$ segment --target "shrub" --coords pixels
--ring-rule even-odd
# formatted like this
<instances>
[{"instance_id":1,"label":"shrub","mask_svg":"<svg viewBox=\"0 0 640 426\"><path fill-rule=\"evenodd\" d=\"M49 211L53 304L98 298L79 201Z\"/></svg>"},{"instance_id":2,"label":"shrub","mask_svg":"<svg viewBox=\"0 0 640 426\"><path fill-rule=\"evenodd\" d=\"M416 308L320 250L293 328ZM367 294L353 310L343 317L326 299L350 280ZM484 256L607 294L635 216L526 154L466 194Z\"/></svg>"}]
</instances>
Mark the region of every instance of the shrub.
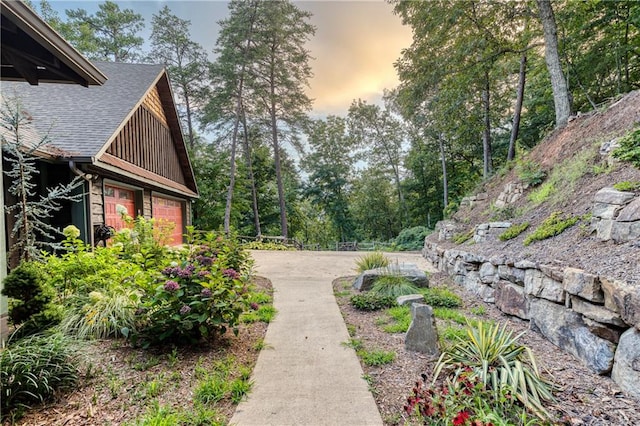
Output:
<instances>
[{"instance_id":1,"label":"shrub","mask_svg":"<svg viewBox=\"0 0 640 426\"><path fill-rule=\"evenodd\" d=\"M516 168L517 175L522 182L530 186L536 186L542 183L546 176L546 172L539 167L541 166L530 160L523 160L518 162Z\"/></svg>"},{"instance_id":2,"label":"shrub","mask_svg":"<svg viewBox=\"0 0 640 426\"><path fill-rule=\"evenodd\" d=\"M384 312L391 318L392 322L391 323L383 326L383 330L388 333L403 333L407 331L411 323L411 311L410 307L405 305L406 306L396 306L388 309Z\"/></svg>"},{"instance_id":3,"label":"shrub","mask_svg":"<svg viewBox=\"0 0 640 426\"><path fill-rule=\"evenodd\" d=\"M529 222L523 222L525 223L512 225L505 231L498 236L501 241L506 241L517 237L523 232L529 228Z\"/></svg>"},{"instance_id":4,"label":"shrub","mask_svg":"<svg viewBox=\"0 0 640 426\"><path fill-rule=\"evenodd\" d=\"M360 273L369 270L382 267L387 267L390 262L388 258L381 252L373 252L365 255L356 259L356 271Z\"/></svg>"},{"instance_id":5,"label":"shrub","mask_svg":"<svg viewBox=\"0 0 640 426\"><path fill-rule=\"evenodd\" d=\"M295 250L295 248L287 246L281 243L275 242L254 241L248 242L243 244L243 248L249 250L261 250L282 251L288 251Z\"/></svg>"},{"instance_id":6,"label":"shrub","mask_svg":"<svg viewBox=\"0 0 640 426\"><path fill-rule=\"evenodd\" d=\"M418 293L420 289L405 277L400 275L389 274L378 277L370 291L371 293L382 296L388 296L396 298L399 296Z\"/></svg>"},{"instance_id":7,"label":"shrub","mask_svg":"<svg viewBox=\"0 0 640 426\"><path fill-rule=\"evenodd\" d=\"M614 150L612 154L614 157L622 160L631 162L636 168L640 168L640 128L638 128L619 139L619 147Z\"/></svg>"},{"instance_id":8,"label":"shrub","mask_svg":"<svg viewBox=\"0 0 640 426\"><path fill-rule=\"evenodd\" d=\"M169 225L155 219L147 219L141 216L134 219L123 214L123 219L129 227L118 231L112 239L113 244L122 248L121 257L142 266L145 269L152 269L161 267L168 263L166 257L169 250L167 245L170 240L173 224Z\"/></svg>"},{"instance_id":9,"label":"shrub","mask_svg":"<svg viewBox=\"0 0 640 426\"><path fill-rule=\"evenodd\" d=\"M543 402L553 400L551 384L540 375L533 354L529 348L517 343L521 334L514 337L512 332L506 331L506 324L501 327L497 324L489 325L479 321L475 327L467 325L467 335L456 344L442 353L434 369L434 382L444 371L448 372L448 377L457 381L461 377L473 381L477 379L482 386L493 390L498 396L500 392L507 392L511 394L527 408L543 419L550 417L543 406Z\"/></svg>"},{"instance_id":10,"label":"shrub","mask_svg":"<svg viewBox=\"0 0 640 426\"><path fill-rule=\"evenodd\" d=\"M425 299L425 303L435 308L437 307L452 308L460 307L462 304L462 299L456 294L446 288L432 287L433 288L428 288L421 291Z\"/></svg>"},{"instance_id":11,"label":"shrub","mask_svg":"<svg viewBox=\"0 0 640 426\"><path fill-rule=\"evenodd\" d=\"M475 228L473 228L468 231L461 233L455 234L453 237L453 242L456 244L462 244L471 239L472 239L475 233Z\"/></svg>"},{"instance_id":12,"label":"shrub","mask_svg":"<svg viewBox=\"0 0 640 426\"><path fill-rule=\"evenodd\" d=\"M410 228L403 229L396 238L395 241L398 246L400 250L421 250L424 245L425 237L430 233L429 229L423 226L418 226Z\"/></svg>"},{"instance_id":13,"label":"shrub","mask_svg":"<svg viewBox=\"0 0 640 426\"><path fill-rule=\"evenodd\" d=\"M79 374L77 363L77 351L69 338L59 333L48 335L36 335L25 338L5 348L0 356L0 378L2 393L0 398L3 418L9 416L11 411L17 410L19 417L21 411L35 404L41 403L51 398L56 392L70 389L76 384Z\"/></svg>"},{"instance_id":14,"label":"shrub","mask_svg":"<svg viewBox=\"0 0 640 426\"><path fill-rule=\"evenodd\" d=\"M631 192L640 191L640 181L624 181L613 185L614 189L619 190L617 191Z\"/></svg>"},{"instance_id":15,"label":"shrub","mask_svg":"<svg viewBox=\"0 0 640 426\"><path fill-rule=\"evenodd\" d=\"M359 310L368 311L374 311L394 306L396 305L396 298L389 296L385 296L369 292L366 293L354 295L350 298L350 302L352 306Z\"/></svg>"},{"instance_id":16,"label":"shrub","mask_svg":"<svg viewBox=\"0 0 640 426\"><path fill-rule=\"evenodd\" d=\"M553 182L547 182L536 190L530 193L528 199L537 205L542 203L551 197L556 191L555 186Z\"/></svg>"},{"instance_id":17,"label":"shrub","mask_svg":"<svg viewBox=\"0 0 640 426\"><path fill-rule=\"evenodd\" d=\"M580 217L570 216L565 217L561 211L555 211L546 220L524 239L523 244L526 246L530 245L532 242L546 239L558 235L568 228L572 226L580 220Z\"/></svg>"},{"instance_id":18,"label":"shrub","mask_svg":"<svg viewBox=\"0 0 640 426\"><path fill-rule=\"evenodd\" d=\"M16 325L21 325L20 335L32 334L59 322L61 318L61 309L52 303L55 296L55 292L52 286L47 283L42 270L42 265L34 262L23 262L5 278L2 294L10 298L9 319Z\"/></svg>"}]
</instances>

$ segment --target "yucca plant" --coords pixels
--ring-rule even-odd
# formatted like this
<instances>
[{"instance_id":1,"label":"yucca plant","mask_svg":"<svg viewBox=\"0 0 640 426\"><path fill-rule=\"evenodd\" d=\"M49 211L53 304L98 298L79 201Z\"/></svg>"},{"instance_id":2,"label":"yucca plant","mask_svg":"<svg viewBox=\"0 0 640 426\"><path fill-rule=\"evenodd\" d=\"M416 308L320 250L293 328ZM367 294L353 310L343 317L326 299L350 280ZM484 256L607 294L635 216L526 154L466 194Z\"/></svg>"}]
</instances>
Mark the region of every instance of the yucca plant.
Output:
<instances>
[{"instance_id":1,"label":"yucca plant","mask_svg":"<svg viewBox=\"0 0 640 426\"><path fill-rule=\"evenodd\" d=\"M356 259L356 269L358 273L361 273L368 270L383 267L387 267L390 262L388 258L381 252L373 252Z\"/></svg>"},{"instance_id":2,"label":"yucca plant","mask_svg":"<svg viewBox=\"0 0 640 426\"><path fill-rule=\"evenodd\" d=\"M434 382L445 369L453 370L454 377L459 376L462 372L471 370L473 376L477 377L483 385L496 391L509 391L528 409L542 419L548 419L549 415L542 402L553 400L551 383L540 375L532 350L527 347L516 343L523 333L516 335L506 329L506 324L501 327L497 324L487 324L479 321L475 327L467 324L466 334L465 338L458 338L459 342L441 354L434 370Z\"/></svg>"},{"instance_id":3,"label":"yucca plant","mask_svg":"<svg viewBox=\"0 0 640 426\"><path fill-rule=\"evenodd\" d=\"M405 277L400 275L389 274L381 276L376 280L370 292L376 295L383 296L388 296L396 298L396 297L406 295L419 293L419 288Z\"/></svg>"}]
</instances>

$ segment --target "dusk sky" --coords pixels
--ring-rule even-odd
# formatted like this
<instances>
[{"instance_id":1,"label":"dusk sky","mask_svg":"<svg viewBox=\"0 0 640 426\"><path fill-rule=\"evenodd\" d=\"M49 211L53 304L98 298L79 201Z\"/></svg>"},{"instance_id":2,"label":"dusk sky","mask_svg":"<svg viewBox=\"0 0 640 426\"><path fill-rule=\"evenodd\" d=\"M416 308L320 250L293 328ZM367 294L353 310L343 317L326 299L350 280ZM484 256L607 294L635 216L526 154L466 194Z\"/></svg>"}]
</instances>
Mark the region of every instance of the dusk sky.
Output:
<instances>
[{"instance_id":1,"label":"dusk sky","mask_svg":"<svg viewBox=\"0 0 640 426\"><path fill-rule=\"evenodd\" d=\"M383 89L389 89L398 85L393 63L399 56L401 49L409 46L411 39L411 29L402 26L398 17L393 14L391 5L381 0L361 1L319 1L295 1L297 6L314 14L310 23L316 26L316 35L308 46L311 54L315 59L312 63L314 76L310 83L309 94L314 100L313 116L332 114L344 115L353 99L361 98L371 102L379 102ZM181 18L191 20L191 37L203 46L207 52L211 52L217 38L219 27L217 22L227 16L227 2L221 1L117 1L121 9L130 8L144 16L146 26L143 36L148 39L152 15L167 4L174 14ZM98 8L99 1L82 1L50 0L53 7L65 18L64 10L82 8L93 14Z\"/></svg>"}]
</instances>

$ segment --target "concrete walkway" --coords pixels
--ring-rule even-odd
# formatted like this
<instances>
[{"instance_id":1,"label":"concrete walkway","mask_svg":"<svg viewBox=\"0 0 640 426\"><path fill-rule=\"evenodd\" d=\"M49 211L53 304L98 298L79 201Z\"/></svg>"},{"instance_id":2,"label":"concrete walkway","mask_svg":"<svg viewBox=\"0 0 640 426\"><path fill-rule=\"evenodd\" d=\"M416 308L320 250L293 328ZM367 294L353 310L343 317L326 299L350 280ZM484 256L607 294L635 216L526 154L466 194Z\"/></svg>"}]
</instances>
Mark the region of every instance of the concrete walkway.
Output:
<instances>
[{"instance_id":1,"label":"concrete walkway","mask_svg":"<svg viewBox=\"0 0 640 426\"><path fill-rule=\"evenodd\" d=\"M229 424L242 426L249 425L382 425L383 423L372 395L362 377L363 373L354 350L342 345L350 338L333 294L332 281L337 277L355 274L355 260L365 253L343 252L301 252L251 251L256 263L256 273L271 279L274 289L274 305L278 312L275 320L269 325L265 339L266 348L261 351L253 374L254 386L247 400L239 404ZM418 253L392 253L387 256L394 261L416 263L422 270L427 269L427 262Z\"/></svg>"}]
</instances>

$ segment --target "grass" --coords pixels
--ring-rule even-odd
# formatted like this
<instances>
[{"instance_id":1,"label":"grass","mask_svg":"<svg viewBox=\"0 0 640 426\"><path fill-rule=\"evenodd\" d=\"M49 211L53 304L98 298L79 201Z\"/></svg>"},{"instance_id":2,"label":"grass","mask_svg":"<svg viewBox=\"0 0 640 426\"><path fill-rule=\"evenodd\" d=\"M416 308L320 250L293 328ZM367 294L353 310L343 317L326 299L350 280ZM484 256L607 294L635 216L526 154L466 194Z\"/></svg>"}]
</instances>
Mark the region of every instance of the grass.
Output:
<instances>
[{"instance_id":1,"label":"grass","mask_svg":"<svg viewBox=\"0 0 640 426\"><path fill-rule=\"evenodd\" d=\"M373 252L356 259L356 271L359 273L369 270L388 266L390 262L388 258L384 254L380 252Z\"/></svg>"},{"instance_id":2,"label":"grass","mask_svg":"<svg viewBox=\"0 0 640 426\"><path fill-rule=\"evenodd\" d=\"M447 288L443 287L433 287L424 289L420 293L425 297L425 303L433 307L444 307L453 308L462 306L462 299L456 294Z\"/></svg>"},{"instance_id":3,"label":"grass","mask_svg":"<svg viewBox=\"0 0 640 426\"><path fill-rule=\"evenodd\" d=\"M517 237L523 232L529 228L529 222L523 222L525 223L512 225L499 236L500 241L506 241Z\"/></svg>"},{"instance_id":4,"label":"grass","mask_svg":"<svg viewBox=\"0 0 640 426\"><path fill-rule=\"evenodd\" d=\"M451 321L458 324L465 325L467 321L467 319L464 314L454 309L449 308L445 308L439 307L441 308L434 308L433 311L435 317L442 320L446 320Z\"/></svg>"},{"instance_id":5,"label":"grass","mask_svg":"<svg viewBox=\"0 0 640 426\"><path fill-rule=\"evenodd\" d=\"M362 350L358 352L358 354L364 364L368 366L378 366L387 364L392 363L395 359L396 353L392 351L374 350L370 351Z\"/></svg>"},{"instance_id":6,"label":"grass","mask_svg":"<svg viewBox=\"0 0 640 426\"><path fill-rule=\"evenodd\" d=\"M402 333L407 331L410 325L411 321L411 311L409 306L395 306L384 311L388 319L386 324L383 326L383 330L388 333Z\"/></svg>"},{"instance_id":7,"label":"grass","mask_svg":"<svg viewBox=\"0 0 640 426\"><path fill-rule=\"evenodd\" d=\"M523 244L527 246L536 241L547 239L560 234L570 227L577 223L580 219L580 217L570 215L566 216L560 211L555 211L546 220L524 239Z\"/></svg>"},{"instance_id":8,"label":"grass","mask_svg":"<svg viewBox=\"0 0 640 426\"><path fill-rule=\"evenodd\" d=\"M420 289L405 277L400 275L389 274L381 276L376 280L370 292L372 294L384 297L391 297L396 298L400 296L418 293Z\"/></svg>"}]
</instances>

